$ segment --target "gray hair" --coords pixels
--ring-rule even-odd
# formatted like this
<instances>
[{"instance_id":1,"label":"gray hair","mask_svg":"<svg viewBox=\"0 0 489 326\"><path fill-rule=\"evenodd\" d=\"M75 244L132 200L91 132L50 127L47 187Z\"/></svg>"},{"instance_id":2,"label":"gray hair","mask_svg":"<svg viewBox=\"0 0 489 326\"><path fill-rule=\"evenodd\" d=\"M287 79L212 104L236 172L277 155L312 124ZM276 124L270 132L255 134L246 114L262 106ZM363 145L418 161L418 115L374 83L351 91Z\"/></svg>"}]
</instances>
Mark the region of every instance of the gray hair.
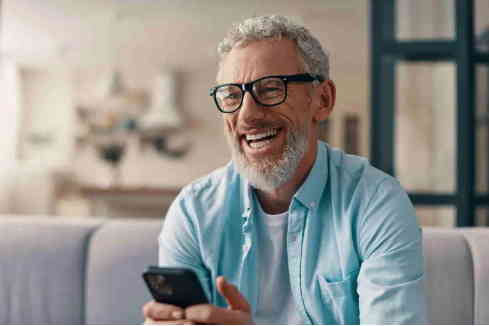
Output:
<instances>
[{"instance_id":1,"label":"gray hair","mask_svg":"<svg viewBox=\"0 0 489 326\"><path fill-rule=\"evenodd\" d=\"M298 49L299 56L303 61L305 72L323 76L327 81L329 78L329 55L322 47L319 41L312 35L308 29L294 22L288 17L277 15L265 16L249 18L238 24L234 24L224 39L218 44L218 53L221 61L234 47L238 46L243 47L252 42L257 41L271 39L277 40L286 39L294 41Z\"/></svg>"}]
</instances>

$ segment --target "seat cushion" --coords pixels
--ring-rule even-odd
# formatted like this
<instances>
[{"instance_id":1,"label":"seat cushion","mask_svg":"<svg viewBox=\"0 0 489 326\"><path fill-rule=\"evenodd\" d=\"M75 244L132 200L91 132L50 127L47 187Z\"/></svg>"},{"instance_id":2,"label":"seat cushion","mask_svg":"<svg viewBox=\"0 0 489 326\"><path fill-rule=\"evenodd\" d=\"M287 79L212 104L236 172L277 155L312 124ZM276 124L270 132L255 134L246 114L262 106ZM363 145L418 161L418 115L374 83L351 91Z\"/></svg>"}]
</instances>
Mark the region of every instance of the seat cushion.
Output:
<instances>
[{"instance_id":1,"label":"seat cushion","mask_svg":"<svg viewBox=\"0 0 489 326\"><path fill-rule=\"evenodd\" d=\"M140 221L136 220L120 221L108 222L96 232L92 239L89 250L89 260L87 272L87 287L86 324L141 324L143 320L141 309L143 304L151 299L141 275L147 265L157 265L158 244L157 240L161 227L161 220Z\"/></svg>"},{"instance_id":2,"label":"seat cushion","mask_svg":"<svg viewBox=\"0 0 489 326\"><path fill-rule=\"evenodd\" d=\"M489 232L488 228L474 228L472 229L463 229L463 233L468 243L472 253L474 269L474 287L475 295L474 318L474 324L489 324L489 245Z\"/></svg>"},{"instance_id":3,"label":"seat cushion","mask_svg":"<svg viewBox=\"0 0 489 326\"><path fill-rule=\"evenodd\" d=\"M2 218L0 225L0 324L83 324L84 303L83 290L85 281L86 251L90 235L99 226L99 222L83 220L71 220L42 217L22 218Z\"/></svg>"},{"instance_id":4,"label":"seat cushion","mask_svg":"<svg viewBox=\"0 0 489 326\"><path fill-rule=\"evenodd\" d=\"M428 311L428 319L431 324L472 324L474 320L473 308L474 300L473 264L471 252L467 242L462 233L455 230L447 229L438 229L424 228L423 232L425 267L426 272L425 283Z\"/></svg>"}]
</instances>

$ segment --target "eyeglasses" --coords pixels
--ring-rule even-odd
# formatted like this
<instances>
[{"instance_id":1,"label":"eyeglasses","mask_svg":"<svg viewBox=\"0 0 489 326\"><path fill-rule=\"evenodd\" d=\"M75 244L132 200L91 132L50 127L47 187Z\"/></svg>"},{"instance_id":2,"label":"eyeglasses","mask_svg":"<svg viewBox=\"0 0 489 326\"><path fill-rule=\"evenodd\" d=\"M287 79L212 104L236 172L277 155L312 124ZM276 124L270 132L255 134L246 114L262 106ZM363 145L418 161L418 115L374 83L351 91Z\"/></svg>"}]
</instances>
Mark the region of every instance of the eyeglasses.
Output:
<instances>
[{"instance_id":1,"label":"eyeglasses","mask_svg":"<svg viewBox=\"0 0 489 326\"><path fill-rule=\"evenodd\" d=\"M210 94L214 99L216 105L219 110L224 113L232 113L238 110L242 105L245 92L248 91L257 103L265 107L271 107L284 103L287 97L287 86L289 82L311 82L316 81L323 82L324 78L319 75L315 75L307 74L285 75L276 75L263 77L251 82L242 84L238 83L230 83L216 86L210 89Z\"/></svg>"}]
</instances>

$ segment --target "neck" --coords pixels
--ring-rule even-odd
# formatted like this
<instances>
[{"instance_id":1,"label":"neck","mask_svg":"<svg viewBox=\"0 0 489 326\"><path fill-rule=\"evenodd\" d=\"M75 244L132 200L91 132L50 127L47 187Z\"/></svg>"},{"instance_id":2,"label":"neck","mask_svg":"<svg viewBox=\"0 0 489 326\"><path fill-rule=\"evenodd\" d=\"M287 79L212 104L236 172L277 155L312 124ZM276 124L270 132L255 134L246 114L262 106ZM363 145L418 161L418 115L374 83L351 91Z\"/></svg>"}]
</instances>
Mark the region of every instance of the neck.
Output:
<instances>
[{"instance_id":1,"label":"neck","mask_svg":"<svg viewBox=\"0 0 489 326\"><path fill-rule=\"evenodd\" d=\"M310 149L311 152L302 159L293 177L283 185L271 191L265 191L257 189L256 190L257 197L260 202L262 209L269 214L278 214L287 211L293 196L304 182L313 166L317 155L317 145L315 141Z\"/></svg>"}]
</instances>

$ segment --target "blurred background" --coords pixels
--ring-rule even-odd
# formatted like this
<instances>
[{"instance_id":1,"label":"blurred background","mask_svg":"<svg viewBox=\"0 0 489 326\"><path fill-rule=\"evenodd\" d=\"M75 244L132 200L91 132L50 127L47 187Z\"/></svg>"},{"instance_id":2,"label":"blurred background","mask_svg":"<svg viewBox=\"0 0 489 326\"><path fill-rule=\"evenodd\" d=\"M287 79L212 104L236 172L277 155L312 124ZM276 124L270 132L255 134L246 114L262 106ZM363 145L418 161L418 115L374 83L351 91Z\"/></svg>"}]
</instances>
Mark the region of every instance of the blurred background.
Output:
<instances>
[{"instance_id":1,"label":"blurred background","mask_svg":"<svg viewBox=\"0 0 489 326\"><path fill-rule=\"evenodd\" d=\"M331 75L337 86L337 105L322 136L328 143L353 154L369 157L374 165L396 176L412 197L421 225L445 227L487 225L489 220L489 131L489 51L489 0L475 0L469 13L457 0L310 0L306 1L280 0L233 2L226 1L112 0L0 0L0 35L1 39L0 86L0 213L8 215L38 215L62 218L85 216L161 218L182 186L226 163L230 158L221 125L221 118L207 92L214 83L217 62L216 47L232 23L256 15L279 14L290 16L308 27L330 53Z\"/></svg>"}]
</instances>

